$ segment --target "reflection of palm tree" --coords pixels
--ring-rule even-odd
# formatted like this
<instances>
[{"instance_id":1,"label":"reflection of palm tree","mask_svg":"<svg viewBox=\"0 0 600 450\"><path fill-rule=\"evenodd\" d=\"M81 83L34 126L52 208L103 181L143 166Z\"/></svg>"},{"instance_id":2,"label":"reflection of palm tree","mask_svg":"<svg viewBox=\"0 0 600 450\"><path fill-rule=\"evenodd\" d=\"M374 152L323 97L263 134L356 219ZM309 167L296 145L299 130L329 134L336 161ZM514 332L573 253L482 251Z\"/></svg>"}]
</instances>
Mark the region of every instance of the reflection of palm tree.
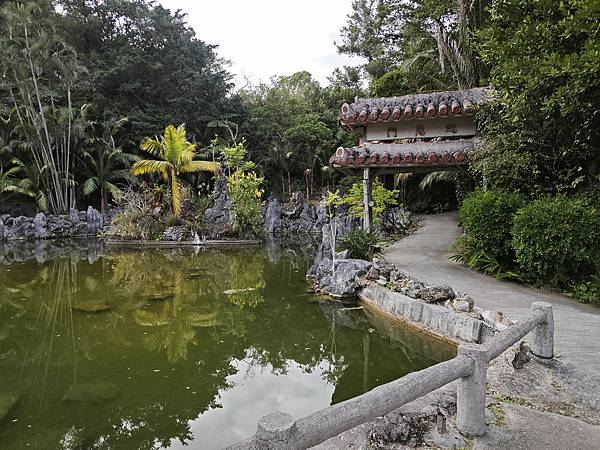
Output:
<instances>
[{"instance_id":1,"label":"reflection of palm tree","mask_svg":"<svg viewBox=\"0 0 600 450\"><path fill-rule=\"evenodd\" d=\"M194 327L205 327L214 326L219 323L215 312L202 313L196 309L189 303L183 301L183 291L184 279L181 272L177 272L174 279L173 298L164 302L161 311L155 312L145 309L139 309L133 312L133 317L137 324L141 326L157 328L156 332L146 337L143 342L147 349L152 350L166 351L169 362L174 363L182 359L187 359L188 344L196 345L196 331Z\"/></svg>"}]
</instances>

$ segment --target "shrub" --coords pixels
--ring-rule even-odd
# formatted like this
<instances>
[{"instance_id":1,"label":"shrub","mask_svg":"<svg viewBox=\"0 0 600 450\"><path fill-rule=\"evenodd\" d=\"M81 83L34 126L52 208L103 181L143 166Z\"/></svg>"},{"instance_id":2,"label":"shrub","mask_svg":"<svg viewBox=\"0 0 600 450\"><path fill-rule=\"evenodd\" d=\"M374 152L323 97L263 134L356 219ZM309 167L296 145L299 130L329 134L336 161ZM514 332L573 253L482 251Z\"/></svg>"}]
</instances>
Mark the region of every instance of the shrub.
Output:
<instances>
[{"instance_id":1,"label":"shrub","mask_svg":"<svg viewBox=\"0 0 600 450\"><path fill-rule=\"evenodd\" d=\"M376 236L373 234L360 229L350 231L339 238L337 251L343 251L347 250L350 258L367 260L370 261L377 252L377 245L378 241Z\"/></svg>"},{"instance_id":2,"label":"shrub","mask_svg":"<svg viewBox=\"0 0 600 450\"><path fill-rule=\"evenodd\" d=\"M257 176L255 172L245 172L239 169L227 179L228 189L232 201L234 213L234 231L241 237L250 237L259 236L263 233L261 205L262 187L263 179Z\"/></svg>"},{"instance_id":3,"label":"shrub","mask_svg":"<svg viewBox=\"0 0 600 450\"><path fill-rule=\"evenodd\" d=\"M466 234L464 249L474 249L485 254L506 266L510 266L512 261L511 232L514 215L523 202L521 197L517 194L506 193L498 191L476 191L465 198L459 212L459 221Z\"/></svg>"},{"instance_id":4,"label":"shrub","mask_svg":"<svg viewBox=\"0 0 600 450\"><path fill-rule=\"evenodd\" d=\"M573 286L569 295L574 298L575 298L584 303L591 303L600 305L600 275L595 275L591 280L577 283Z\"/></svg>"},{"instance_id":5,"label":"shrub","mask_svg":"<svg viewBox=\"0 0 600 450\"><path fill-rule=\"evenodd\" d=\"M373 223L377 226L381 220L380 214L388 208L398 204L397 198L398 192L397 190L390 191L385 188L380 180L374 180L372 186L372 190L371 194L373 206L372 212L373 216ZM361 182L353 184L348 193L341 201L340 204L344 204L349 206L349 212L354 216L362 219L364 216L363 191L363 186Z\"/></svg>"},{"instance_id":6,"label":"shrub","mask_svg":"<svg viewBox=\"0 0 600 450\"><path fill-rule=\"evenodd\" d=\"M546 284L557 287L566 287L573 281L581 280L588 276L595 274L600 266L600 212L584 200L560 197L538 200L522 208L516 213L512 233L512 245L515 251L517 264L525 276L536 284Z\"/></svg>"}]
</instances>

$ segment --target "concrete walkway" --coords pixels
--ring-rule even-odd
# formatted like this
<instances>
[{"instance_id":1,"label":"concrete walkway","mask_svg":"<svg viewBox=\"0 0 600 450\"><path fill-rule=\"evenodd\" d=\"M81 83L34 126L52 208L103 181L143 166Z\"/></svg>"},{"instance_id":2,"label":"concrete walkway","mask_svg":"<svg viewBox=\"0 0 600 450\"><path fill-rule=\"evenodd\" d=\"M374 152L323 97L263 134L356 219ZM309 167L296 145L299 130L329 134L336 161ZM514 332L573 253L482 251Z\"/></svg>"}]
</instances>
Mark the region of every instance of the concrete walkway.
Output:
<instances>
[{"instance_id":1,"label":"concrete walkway","mask_svg":"<svg viewBox=\"0 0 600 450\"><path fill-rule=\"evenodd\" d=\"M462 232L457 225L457 213L446 213L444 214L423 216L418 231L387 249L385 253L385 259L425 282L433 284L448 284L456 290L471 295L478 306L487 309L502 311L510 318L517 319L528 313L532 302L537 301L544 301L552 304L555 318L555 351L560 360L569 363L582 370L593 373L600 373L600 308L579 303L565 296L527 287L514 282L499 280L479 273L448 259L451 254L449 247Z\"/></svg>"}]
</instances>

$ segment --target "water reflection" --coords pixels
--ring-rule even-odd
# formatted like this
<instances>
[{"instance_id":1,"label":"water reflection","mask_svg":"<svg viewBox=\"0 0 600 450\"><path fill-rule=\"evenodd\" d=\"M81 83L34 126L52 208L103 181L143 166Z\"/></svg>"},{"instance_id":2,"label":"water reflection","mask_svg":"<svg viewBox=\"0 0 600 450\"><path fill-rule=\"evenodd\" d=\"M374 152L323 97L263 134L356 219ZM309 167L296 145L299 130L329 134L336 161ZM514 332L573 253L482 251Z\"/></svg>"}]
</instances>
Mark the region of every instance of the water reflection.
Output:
<instances>
[{"instance_id":1,"label":"water reflection","mask_svg":"<svg viewBox=\"0 0 600 450\"><path fill-rule=\"evenodd\" d=\"M191 441L200 448L218 448L253 433L258 416L279 409L299 416L352 397L385 382L452 356L452 350L411 334L410 346L391 340L376 330L382 326L358 311L309 296L303 275L310 258L310 247L288 248L272 242L269 247L226 251L195 251L188 249L136 251L106 251L97 240L81 245L71 242L40 246L25 243L0 247L0 371L4 391L21 393L21 401L0 424L0 448L127 449L175 448Z\"/></svg>"}]
</instances>

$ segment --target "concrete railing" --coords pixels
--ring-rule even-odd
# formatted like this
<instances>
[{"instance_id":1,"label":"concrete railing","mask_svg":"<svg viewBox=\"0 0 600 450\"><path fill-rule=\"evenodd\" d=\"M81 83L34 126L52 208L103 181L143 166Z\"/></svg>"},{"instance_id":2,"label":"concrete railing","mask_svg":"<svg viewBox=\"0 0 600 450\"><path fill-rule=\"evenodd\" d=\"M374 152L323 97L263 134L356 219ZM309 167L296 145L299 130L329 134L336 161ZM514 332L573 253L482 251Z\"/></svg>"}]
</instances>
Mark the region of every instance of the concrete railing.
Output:
<instances>
[{"instance_id":1,"label":"concrete railing","mask_svg":"<svg viewBox=\"0 0 600 450\"><path fill-rule=\"evenodd\" d=\"M553 337L554 329L552 307L549 303L537 302L532 304L532 313L497 335L485 345L469 344L459 345L457 357L380 386L362 395L337 404L296 420L288 414L276 412L260 418L256 434L246 441L234 445L229 449L306 449L361 424L375 419L454 381L459 380L457 387L457 409L456 424L460 431L474 435L483 435L485 431L486 367L489 361L497 357L533 330L533 338L530 344L531 352L540 358L552 358L554 345Z\"/></svg>"}]
</instances>

